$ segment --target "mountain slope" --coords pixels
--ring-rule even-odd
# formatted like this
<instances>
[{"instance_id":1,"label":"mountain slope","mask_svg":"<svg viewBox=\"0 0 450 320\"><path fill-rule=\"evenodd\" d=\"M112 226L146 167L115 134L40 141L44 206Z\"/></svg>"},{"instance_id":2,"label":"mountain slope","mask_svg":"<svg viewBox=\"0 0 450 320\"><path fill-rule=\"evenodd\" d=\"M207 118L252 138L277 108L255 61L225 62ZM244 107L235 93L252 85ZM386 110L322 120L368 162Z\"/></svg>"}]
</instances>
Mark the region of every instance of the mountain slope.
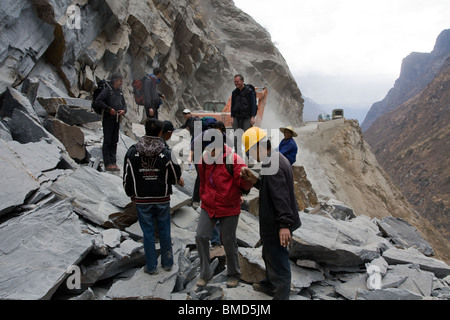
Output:
<instances>
[{"instance_id":1,"label":"mountain slope","mask_svg":"<svg viewBox=\"0 0 450 320\"><path fill-rule=\"evenodd\" d=\"M419 93L433 80L441 68L445 61L450 55L450 28L442 32L438 37L434 48L431 53L423 53L413 52L402 61L401 73L394 86L383 100L374 104L369 111L364 121L361 125L362 131L367 131L376 119L405 102Z\"/></svg>"},{"instance_id":2,"label":"mountain slope","mask_svg":"<svg viewBox=\"0 0 450 320\"><path fill-rule=\"evenodd\" d=\"M434 80L419 94L394 110L379 118L364 135L371 146L379 162L399 187L421 216L427 218L446 238L450 239L450 110L450 58L445 61L443 68Z\"/></svg>"}]
</instances>

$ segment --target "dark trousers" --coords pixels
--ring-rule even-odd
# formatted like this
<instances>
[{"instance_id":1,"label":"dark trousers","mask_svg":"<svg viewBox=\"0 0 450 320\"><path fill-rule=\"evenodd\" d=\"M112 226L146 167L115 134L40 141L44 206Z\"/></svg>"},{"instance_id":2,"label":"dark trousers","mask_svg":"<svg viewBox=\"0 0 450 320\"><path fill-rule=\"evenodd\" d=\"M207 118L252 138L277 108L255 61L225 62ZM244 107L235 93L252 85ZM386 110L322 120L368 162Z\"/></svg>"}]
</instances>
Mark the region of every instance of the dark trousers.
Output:
<instances>
[{"instance_id":1,"label":"dark trousers","mask_svg":"<svg viewBox=\"0 0 450 320\"><path fill-rule=\"evenodd\" d=\"M103 118L103 135L104 135L102 151L103 153L103 158L105 167L112 164L116 164L117 160L117 145L119 141L120 122L116 119L118 118L105 115Z\"/></svg>"},{"instance_id":2,"label":"dark trousers","mask_svg":"<svg viewBox=\"0 0 450 320\"><path fill-rule=\"evenodd\" d=\"M195 164L195 167L197 174L194 186L192 201L195 202L200 202L201 198L200 200L200 179L198 170L198 166L199 165Z\"/></svg>"},{"instance_id":3,"label":"dark trousers","mask_svg":"<svg viewBox=\"0 0 450 320\"><path fill-rule=\"evenodd\" d=\"M267 291L274 292L273 300L289 300L291 285L291 272L290 267L289 252L287 248L281 246L280 243L279 237L272 237L270 238L263 238L262 241L263 245L262 250L262 257L265 263L266 269L266 278L260 281L260 285Z\"/></svg>"}]
</instances>

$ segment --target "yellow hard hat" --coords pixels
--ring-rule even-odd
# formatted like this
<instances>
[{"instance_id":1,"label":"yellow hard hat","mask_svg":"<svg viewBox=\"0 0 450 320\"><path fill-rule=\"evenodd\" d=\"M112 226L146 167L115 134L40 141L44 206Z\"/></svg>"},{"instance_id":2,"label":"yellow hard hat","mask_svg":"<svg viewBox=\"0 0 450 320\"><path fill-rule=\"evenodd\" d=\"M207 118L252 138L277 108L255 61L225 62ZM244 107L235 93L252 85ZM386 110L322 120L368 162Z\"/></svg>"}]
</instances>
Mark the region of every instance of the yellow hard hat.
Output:
<instances>
[{"instance_id":1,"label":"yellow hard hat","mask_svg":"<svg viewBox=\"0 0 450 320\"><path fill-rule=\"evenodd\" d=\"M243 134L242 139L242 143L244 144L245 148L245 152L246 152L253 146L262 139L267 136L267 133L262 129L258 127L252 127L249 129Z\"/></svg>"}]
</instances>

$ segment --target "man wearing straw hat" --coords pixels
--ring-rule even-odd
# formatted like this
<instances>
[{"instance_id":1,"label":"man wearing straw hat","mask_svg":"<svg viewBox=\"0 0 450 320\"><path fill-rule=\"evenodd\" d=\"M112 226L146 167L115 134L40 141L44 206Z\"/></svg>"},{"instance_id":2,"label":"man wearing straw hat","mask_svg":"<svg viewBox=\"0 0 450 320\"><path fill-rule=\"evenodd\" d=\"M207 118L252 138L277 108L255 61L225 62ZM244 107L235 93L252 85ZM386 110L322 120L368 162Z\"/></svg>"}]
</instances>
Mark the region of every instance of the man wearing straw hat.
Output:
<instances>
[{"instance_id":1,"label":"man wearing straw hat","mask_svg":"<svg viewBox=\"0 0 450 320\"><path fill-rule=\"evenodd\" d=\"M280 128L280 130L284 135L284 139L281 141L277 150L281 153L288 159L292 166L294 164L296 160L296 156L298 151L298 147L293 137L297 137L298 135L294 130L293 126L289 126L284 128L284 127Z\"/></svg>"}]
</instances>

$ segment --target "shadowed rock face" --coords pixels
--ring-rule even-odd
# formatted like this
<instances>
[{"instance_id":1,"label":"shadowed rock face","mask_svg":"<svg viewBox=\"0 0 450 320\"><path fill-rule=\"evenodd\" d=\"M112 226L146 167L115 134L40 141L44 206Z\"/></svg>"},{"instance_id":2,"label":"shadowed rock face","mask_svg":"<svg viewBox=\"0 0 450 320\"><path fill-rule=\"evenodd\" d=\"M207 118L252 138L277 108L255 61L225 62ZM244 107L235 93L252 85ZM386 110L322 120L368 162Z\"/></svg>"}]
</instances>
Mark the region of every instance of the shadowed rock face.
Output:
<instances>
[{"instance_id":1,"label":"shadowed rock face","mask_svg":"<svg viewBox=\"0 0 450 320\"><path fill-rule=\"evenodd\" d=\"M284 59L271 40L270 34L250 17L235 7L232 1L205 0L185 1L115 1L93 2L81 1L77 10L80 14L79 25L65 15L71 2L44 0L33 4L8 1L10 5L5 5L0 53L0 93L10 86L17 86L27 77L38 76L49 81L68 95L74 97L89 98L95 81L108 77L114 72L121 72L125 78L123 89L130 109L128 116L130 122L139 122L143 116L142 107L138 107L133 101L131 84L133 80L152 72L154 67L162 67L164 75L159 90L167 97L160 113L162 117L171 119L180 118L183 108L200 109L205 100L228 100L234 87L233 76L238 73L243 74L247 82L259 87L266 86L270 93L266 109L277 112L294 124L301 124L303 107L301 93Z\"/></svg>"}]
</instances>

